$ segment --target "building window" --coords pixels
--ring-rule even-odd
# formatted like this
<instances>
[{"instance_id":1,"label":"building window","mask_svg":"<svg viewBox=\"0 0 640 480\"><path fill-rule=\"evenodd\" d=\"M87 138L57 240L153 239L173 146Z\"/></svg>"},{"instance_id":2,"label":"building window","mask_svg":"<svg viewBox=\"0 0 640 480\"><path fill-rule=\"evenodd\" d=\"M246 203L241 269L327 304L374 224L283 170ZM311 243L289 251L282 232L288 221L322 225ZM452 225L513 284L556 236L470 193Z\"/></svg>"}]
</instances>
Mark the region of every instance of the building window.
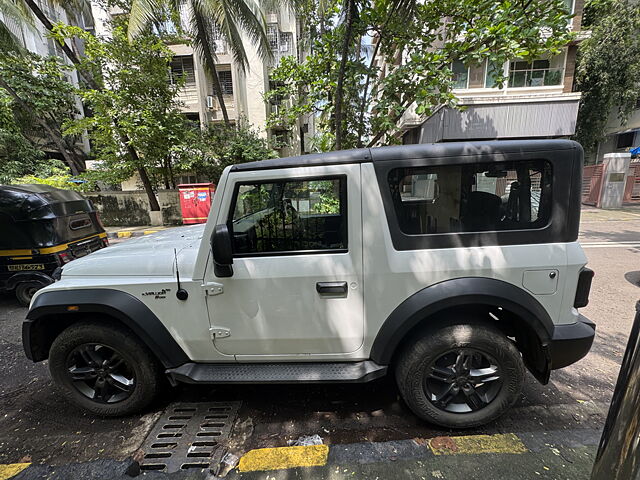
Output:
<instances>
[{"instance_id":1,"label":"building window","mask_svg":"<svg viewBox=\"0 0 640 480\"><path fill-rule=\"evenodd\" d=\"M549 59L540 59L530 62L518 60L510 62L509 71L509 81L508 85L513 88L524 87L553 86L562 84L564 55L560 55Z\"/></svg>"},{"instance_id":2,"label":"building window","mask_svg":"<svg viewBox=\"0 0 640 480\"><path fill-rule=\"evenodd\" d=\"M452 63L451 67L453 74L453 88L460 89L464 89L468 88L469 70L467 66L460 60L456 60Z\"/></svg>"},{"instance_id":3,"label":"building window","mask_svg":"<svg viewBox=\"0 0 640 480\"><path fill-rule=\"evenodd\" d=\"M232 74L230 70L224 70L222 71L218 71L218 77L221 87L223 95L233 95L233 83Z\"/></svg>"},{"instance_id":4,"label":"building window","mask_svg":"<svg viewBox=\"0 0 640 480\"><path fill-rule=\"evenodd\" d=\"M195 87L195 77L193 56L189 55L187 56L174 56L170 65L170 73L171 83L177 83L181 78L185 78L185 87Z\"/></svg>"},{"instance_id":5,"label":"building window","mask_svg":"<svg viewBox=\"0 0 640 480\"><path fill-rule=\"evenodd\" d=\"M268 24L267 26L266 33L269 44L271 50L278 50L278 29L277 24Z\"/></svg>"},{"instance_id":6,"label":"building window","mask_svg":"<svg viewBox=\"0 0 640 480\"><path fill-rule=\"evenodd\" d=\"M295 181L281 180L240 185L236 187L229 226L233 236L233 248L235 254L256 254L277 252L347 250L346 178L342 177L322 178Z\"/></svg>"},{"instance_id":7,"label":"building window","mask_svg":"<svg viewBox=\"0 0 640 480\"><path fill-rule=\"evenodd\" d=\"M622 133L617 135L617 140L616 149L622 149L632 147L633 145L635 135L635 131L628 132Z\"/></svg>"},{"instance_id":8,"label":"building window","mask_svg":"<svg viewBox=\"0 0 640 480\"><path fill-rule=\"evenodd\" d=\"M512 162L395 169L390 172L388 180L399 225L402 232L409 235L532 229L545 227L550 219L552 177L550 164L542 160Z\"/></svg>"},{"instance_id":9,"label":"building window","mask_svg":"<svg viewBox=\"0 0 640 480\"><path fill-rule=\"evenodd\" d=\"M184 114L185 118L190 122L192 122L199 126L200 122L200 118L199 113L195 112L188 112Z\"/></svg>"},{"instance_id":10,"label":"building window","mask_svg":"<svg viewBox=\"0 0 640 480\"><path fill-rule=\"evenodd\" d=\"M493 61L487 60L486 66L485 79L485 88L494 88L498 87L498 79L502 77L503 73L503 64Z\"/></svg>"}]
</instances>

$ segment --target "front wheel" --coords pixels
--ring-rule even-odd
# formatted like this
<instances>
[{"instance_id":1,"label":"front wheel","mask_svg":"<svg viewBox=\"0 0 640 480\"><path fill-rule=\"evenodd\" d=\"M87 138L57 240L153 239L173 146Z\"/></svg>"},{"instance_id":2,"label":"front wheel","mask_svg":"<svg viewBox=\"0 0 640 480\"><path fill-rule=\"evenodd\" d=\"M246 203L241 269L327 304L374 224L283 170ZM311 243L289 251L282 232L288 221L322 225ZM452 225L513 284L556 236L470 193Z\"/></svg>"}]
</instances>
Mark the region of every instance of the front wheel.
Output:
<instances>
[{"instance_id":1,"label":"front wheel","mask_svg":"<svg viewBox=\"0 0 640 480\"><path fill-rule=\"evenodd\" d=\"M435 331L427 331L401 353L396 368L396 377L400 391L406 403L417 416L432 423L449 428L466 428L479 426L495 420L516 402L521 392L524 376L524 367L521 355L513 343L499 330L491 325L480 323L450 325Z\"/></svg>"},{"instance_id":2,"label":"front wheel","mask_svg":"<svg viewBox=\"0 0 640 480\"><path fill-rule=\"evenodd\" d=\"M159 365L146 346L133 337L131 333L119 327L95 322L74 324L66 329L56 338L51 347L49 361L49 369L54 381L68 399L77 405L94 413L105 416L118 416L127 415L141 410L149 404L158 393L162 380Z\"/></svg>"},{"instance_id":3,"label":"front wheel","mask_svg":"<svg viewBox=\"0 0 640 480\"><path fill-rule=\"evenodd\" d=\"M18 283L15 289L15 294L17 299L22 306L29 306L31 300L35 293L40 289L45 286L39 282L30 281L28 282L22 282Z\"/></svg>"}]
</instances>

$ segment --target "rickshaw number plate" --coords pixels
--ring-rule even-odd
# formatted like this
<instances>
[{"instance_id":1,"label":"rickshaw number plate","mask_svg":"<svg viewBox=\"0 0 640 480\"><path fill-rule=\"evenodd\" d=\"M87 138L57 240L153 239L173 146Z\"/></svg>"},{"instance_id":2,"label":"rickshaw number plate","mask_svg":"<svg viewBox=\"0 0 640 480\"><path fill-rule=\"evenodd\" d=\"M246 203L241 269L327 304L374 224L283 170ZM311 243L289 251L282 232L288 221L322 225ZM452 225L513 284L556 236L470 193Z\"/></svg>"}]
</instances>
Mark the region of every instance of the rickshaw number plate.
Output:
<instances>
[{"instance_id":1,"label":"rickshaw number plate","mask_svg":"<svg viewBox=\"0 0 640 480\"><path fill-rule=\"evenodd\" d=\"M43 264L20 264L16 265L8 265L8 271L27 271L40 270L44 270L45 268Z\"/></svg>"}]
</instances>

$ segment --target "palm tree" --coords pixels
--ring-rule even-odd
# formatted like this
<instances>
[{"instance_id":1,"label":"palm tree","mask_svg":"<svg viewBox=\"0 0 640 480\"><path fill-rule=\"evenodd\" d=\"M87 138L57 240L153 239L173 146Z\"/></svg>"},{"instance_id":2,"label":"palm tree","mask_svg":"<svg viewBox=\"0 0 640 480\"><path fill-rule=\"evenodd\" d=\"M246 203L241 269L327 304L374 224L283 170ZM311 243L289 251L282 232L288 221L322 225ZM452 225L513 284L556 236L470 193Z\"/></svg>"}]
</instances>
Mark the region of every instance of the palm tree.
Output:
<instances>
[{"instance_id":1,"label":"palm tree","mask_svg":"<svg viewBox=\"0 0 640 480\"><path fill-rule=\"evenodd\" d=\"M229 46L236 62L243 72L248 66L248 58L242 40L242 33L248 36L249 40L257 45L258 54L263 59L270 59L272 55L266 35L264 18L259 4L254 0L133 0L129 20L129 37L137 35L148 26L159 20L159 16L168 10L172 12L174 18L180 18L181 7L185 7L188 17L187 25L179 25L190 36L195 50L199 55L212 79L213 89L219 103L225 123L230 123L223 96L222 90L216 68L217 59L215 51L212 47L219 38L225 41ZM296 0L291 0L289 4L294 4Z\"/></svg>"}]
</instances>

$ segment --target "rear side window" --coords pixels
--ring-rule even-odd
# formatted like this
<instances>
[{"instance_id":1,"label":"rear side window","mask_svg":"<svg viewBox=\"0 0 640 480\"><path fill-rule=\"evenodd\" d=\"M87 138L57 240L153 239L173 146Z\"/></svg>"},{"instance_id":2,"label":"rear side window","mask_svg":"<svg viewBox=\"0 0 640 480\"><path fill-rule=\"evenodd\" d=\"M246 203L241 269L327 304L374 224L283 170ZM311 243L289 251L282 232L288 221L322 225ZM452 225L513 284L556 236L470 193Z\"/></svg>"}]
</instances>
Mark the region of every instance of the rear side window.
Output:
<instances>
[{"instance_id":1,"label":"rear side window","mask_svg":"<svg viewBox=\"0 0 640 480\"><path fill-rule=\"evenodd\" d=\"M91 218L87 215L78 215L71 218L69 222L69 228L72 230L78 230L92 226Z\"/></svg>"},{"instance_id":2,"label":"rear side window","mask_svg":"<svg viewBox=\"0 0 640 480\"><path fill-rule=\"evenodd\" d=\"M243 183L236 186L229 226L233 236L234 254L250 254L347 250L346 177L327 177L306 180L282 180L254 183Z\"/></svg>"},{"instance_id":3,"label":"rear side window","mask_svg":"<svg viewBox=\"0 0 640 480\"><path fill-rule=\"evenodd\" d=\"M551 212L552 173L550 163L543 160L521 162L503 162L393 169L389 172L388 181L400 229L403 233L411 235L468 232L477 232L542 228L548 224Z\"/></svg>"}]
</instances>

